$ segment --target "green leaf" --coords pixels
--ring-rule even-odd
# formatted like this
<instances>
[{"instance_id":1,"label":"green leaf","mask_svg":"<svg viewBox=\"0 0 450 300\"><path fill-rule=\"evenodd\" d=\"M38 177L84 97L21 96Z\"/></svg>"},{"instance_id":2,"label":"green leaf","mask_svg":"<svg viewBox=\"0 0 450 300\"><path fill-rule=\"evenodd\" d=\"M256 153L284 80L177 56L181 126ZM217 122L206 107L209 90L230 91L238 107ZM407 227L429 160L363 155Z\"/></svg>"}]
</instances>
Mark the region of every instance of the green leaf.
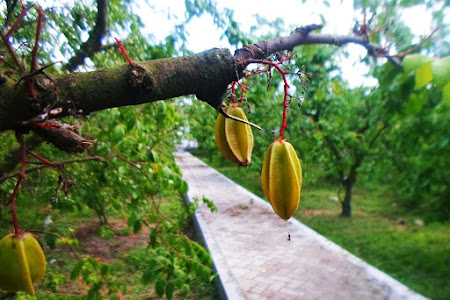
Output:
<instances>
[{"instance_id":1,"label":"green leaf","mask_svg":"<svg viewBox=\"0 0 450 300\"><path fill-rule=\"evenodd\" d=\"M169 300L171 300L173 298L173 294L175 289L175 284L173 282L169 282L166 287L166 293L165 291L166 297Z\"/></svg>"},{"instance_id":2,"label":"green leaf","mask_svg":"<svg viewBox=\"0 0 450 300\"><path fill-rule=\"evenodd\" d=\"M417 69L421 66L432 61L430 57L423 55L416 54L412 54L405 57L402 63L403 68L405 73L407 74Z\"/></svg>"},{"instance_id":3,"label":"green leaf","mask_svg":"<svg viewBox=\"0 0 450 300\"><path fill-rule=\"evenodd\" d=\"M161 278L157 280L155 284L155 290L159 297L161 297L163 296L165 292L166 284L164 280L164 279Z\"/></svg>"},{"instance_id":4,"label":"green leaf","mask_svg":"<svg viewBox=\"0 0 450 300\"><path fill-rule=\"evenodd\" d=\"M80 272L84 264L84 260L79 260L74 266L74 267L71 273L70 278L72 280L74 280L79 277Z\"/></svg>"},{"instance_id":5,"label":"green leaf","mask_svg":"<svg viewBox=\"0 0 450 300\"><path fill-rule=\"evenodd\" d=\"M105 264L104 263L101 267L101 275L105 276L106 275L109 273L109 265Z\"/></svg>"},{"instance_id":6,"label":"green leaf","mask_svg":"<svg viewBox=\"0 0 450 300\"><path fill-rule=\"evenodd\" d=\"M118 124L113 130L111 134L111 137L112 141L116 143L123 139L124 135L125 137L126 130L125 126L121 124Z\"/></svg>"},{"instance_id":7,"label":"green leaf","mask_svg":"<svg viewBox=\"0 0 450 300\"><path fill-rule=\"evenodd\" d=\"M443 89L443 103L447 105L450 105L450 83L448 83Z\"/></svg>"},{"instance_id":8,"label":"green leaf","mask_svg":"<svg viewBox=\"0 0 450 300\"><path fill-rule=\"evenodd\" d=\"M415 79L415 89L419 89L423 87L429 83L433 78L433 76L431 68L431 62L429 62L421 66L416 70Z\"/></svg>"},{"instance_id":9,"label":"green leaf","mask_svg":"<svg viewBox=\"0 0 450 300\"><path fill-rule=\"evenodd\" d=\"M409 100L405 108L405 112L408 114L412 114L419 113L421 112L425 102L425 98L424 97L419 95L420 94L413 93L409 99Z\"/></svg>"},{"instance_id":10,"label":"green leaf","mask_svg":"<svg viewBox=\"0 0 450 300\"><path fill-rule=\"evenodd\" d=\"M316 94L315 94L318 101L322 101L325 95L325 91L322 89L318 89L320 90L317 90Z\"/></svg>"},{"instance_id":11,"label":"green leaf","mask_svg":"<svg viewBox=\"0 0 450 300\"><path fill-rule=\"evenodd\" d=\"M136 213L133 210L130 215L128 217L128 221L127 223L129 227L133 226L137 219Z\"/></svg>"},{"instance_id":12,"label":"green leaf","mask_svg":"<svg viewBox=\"0 0 450 300\"><path fill-rule=\"evenodd\" d=\"M133 232L135 233L139 233L142 229L142 224L140 219L139 219L135 221L133 227Z\"/></svg>"},{"instance_id":13,"label":"green leaf","mask_svg":"<svg viewBox=\"0 0 450 300\"><path fill-rule=\"evenodd\" d=\"M158 242L157 241L157 232L155 228L151 228L150 237L150 243L152 247L155 247L156 246Z\"/></svg>"},{"instance_id":14,"label":"green leaf","mask_svg":"<svg viewBox=\"0 0 450 300\"><path fill-rule=\"evenodd\" d=\"M422 2L422 0L401 0L400 2L400 6L405 7L410 7L418 4Z\"/></svg>"},{"instance_id":15,"label":"green leaf","mask_svg":"<svg viewBox=\"0 0 450 300\"><path fill-rule=\"evenodd\" d=\"M187 182L183 180L182 179L180 186L180 190L179 188L180 193L184 195L185 194L187 194L189 187Z\"/></svg>"},{"instance_id":16,"label":"green leaf","mask_svg":"<svg viewBox=\"0 0 450 300\"><path fill-rule=\"evenodd\" d=\"M326 25L327 24L326 19L323 14L319 14L319 16L321 20L321 24Z\"/></svg>"},{"instance_id":17,"label":"green leaf","mask_svg":"<svg viewBox=\"0 0 450 300\"><path fill-rule=\"evenodd\" d=\"M432 62L431 69L433 76L433 80L437 87L441 88L445 86L449 83L450 83L450 57L444 57L446 58L438 59Z\"/></svg>"},{"instance_id":18,"label":"green leaf","mask_svg":"<svg viewBox=\"0 0 450 300\"><path fill-rule=\"evenodd\" d=\"M57 237L56 237L52 235L45 235L45 240L50 249L54 250L53 249L55 248L56 242Z\"/></svg>"},{"instance_id":19,"label":"green leaf","mask_svg":"<svg viewBox=\"0 0 450 300\"><path fill-rule=\"evenodd\" d=\"M142 278L142 283L145 284L149 284L153 282L156 278L156 276L155 276L157 272L155 271L157 271L155 266L156 266L154 262L151 262L148 266L143 273Z\"/></svg>"}]
</instances>

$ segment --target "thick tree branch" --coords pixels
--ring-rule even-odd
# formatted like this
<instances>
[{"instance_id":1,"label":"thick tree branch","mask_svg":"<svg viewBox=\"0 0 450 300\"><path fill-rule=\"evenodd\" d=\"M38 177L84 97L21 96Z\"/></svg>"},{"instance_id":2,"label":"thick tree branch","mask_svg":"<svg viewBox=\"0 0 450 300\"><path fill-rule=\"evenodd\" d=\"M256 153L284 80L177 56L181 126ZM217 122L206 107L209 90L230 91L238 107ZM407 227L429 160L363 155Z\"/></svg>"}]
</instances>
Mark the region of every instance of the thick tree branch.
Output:
<instances>
[{"instance_id":1,"label":"thick tree branch","mask_svg":"<svg viewBox=\"0 0 450 300\"><path fill-rule=\"evenodd\" d=\"M261 59L282 50L291 50L297 46L305 44L330 44L338 46L350 43L358 44L364 46L370 55L378 56L385 53L383 49L366 41L364 37L338 36L309 33L322 25L309 25L295 30L291 35L257 43L237 50L234 57L225 49L213 49L194 55L182 57L139 62L132 66L127 65L93 71L55 76L51 80L43 74L39 74L34 77L35 89L38 95L36 101L30 101L25 84L21 82L17 84L9 79L0 85L0 131L9 130L33 130L33 125L46 119L71 115L88 114L95 111L121 106L134 105L186 95L194 94L218 110L222 102L222 98L228 84L242 76L241 72L253 59ZM52 110L59 113L50 114Z\"/></svg>"},{"instance_id":2,"label":"thick tree branch","mask_svg":"<svg viewBox=\"0 0 450 300\"><path fill-rule=\"evenodd\" d=\"M126 65L89 72L84 72L55 76L50 80L43 75L35 76L36 89L39 95L38 102L33 105L28 98L26 87L23 82L17 84L9 79L0 86L0 131L9 129L18 130L33 129L31 120L38 120L50 116L47 112L52 109L56 109L60 112L50 117L61 117L71 115L86 114L103 109L163 100L179 96L193 94L217 108L220 105L228 84L237 79L233 56L225 49L213 49L196 55L174 58L139 62L132 66Z\"/></svg>"},{"instance_id":3,"label":"thick tree branch","mask_svg":"<svg viewBox=\"0 0 450 300\"><path fill-rule=\"evenodd\" d=\"M106 35L107 31L107 13L108 11L107 0L97 0L97 14L96 23L93 29L89 33L89 38L80 48L64 67L70 71L74 71L76 68L84 63L84 59L91 56L102 49L101 39Z\"/></svg>"}]
</instances>

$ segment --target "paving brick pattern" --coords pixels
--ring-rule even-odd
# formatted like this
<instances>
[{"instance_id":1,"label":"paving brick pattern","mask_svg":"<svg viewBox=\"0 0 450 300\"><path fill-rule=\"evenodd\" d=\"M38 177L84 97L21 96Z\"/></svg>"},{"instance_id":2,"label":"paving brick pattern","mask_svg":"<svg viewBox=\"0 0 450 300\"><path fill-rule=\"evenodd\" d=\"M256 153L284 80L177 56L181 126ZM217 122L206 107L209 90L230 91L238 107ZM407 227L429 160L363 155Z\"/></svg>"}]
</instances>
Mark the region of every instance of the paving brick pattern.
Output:
<instances>
[{"instance_id":1,"label":"paving brick pattern","mask_svg":"<svg viewBox=\"0 0 450 300\"><path fill-rule=\"evenodd\" d=\"M205 205L201 205L196 214L207 245L210 251L224 288L224 295L230 299L356 299L425 299L424 297L411 291L407 287L380 271L362 261L296 220L283 221L273 211L269 204L209 167L202 162L186 152L176 152L176 159L189 185L189 197L207 198L214 201L219 211L212 213Z\"/></svg>"}]
</instances>

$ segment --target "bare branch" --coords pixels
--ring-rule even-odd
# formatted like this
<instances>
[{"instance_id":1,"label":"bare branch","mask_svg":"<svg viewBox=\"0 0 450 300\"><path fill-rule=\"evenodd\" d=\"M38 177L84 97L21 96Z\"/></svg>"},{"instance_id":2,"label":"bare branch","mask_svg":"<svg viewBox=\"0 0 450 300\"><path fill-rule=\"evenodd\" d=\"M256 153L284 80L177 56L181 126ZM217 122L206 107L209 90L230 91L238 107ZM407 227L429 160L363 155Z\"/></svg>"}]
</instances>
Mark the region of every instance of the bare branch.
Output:
<instances>
[{"instance_id":1,"label":"bare branch","mask_svg":"<svg viewBox=\"0 0 450 300\"><path fill-rule=\"evenodd\" d=\"M54 163L54 164L63 165L82 162L91 161L98 161L103 162L107 161L102 157L98 156L89 156L87 157L65 160ZM27 173L32 172L51 167L51 166L46 164L42 164L25 170ZM1 183L8 179L13 178L20 174L18 170L17 172L11 173L0 177L0 183Z\"/></svg>"},{"instance_id":2,"label":"bare branch","mask_svg":"<svg viewBox=\"0 0 450 300\"><path fill-rule=\"evenodd\" d=\"M244 46L244 47L235 51L235 58L238 66L238 70L241 71L247 66L247 61L250 59L263 59L274 53L285 50L291 50L297 46L311 44L325 44L338 46L342 46L349 43L360 45L367 49L369 55L376 57L383 57L388 56L387 50L378 45L373 44L367 41L367 38L360 36L347 36L341 35L319 34L310 33L311 31L322 28L324 26L313 24L297 28L290 36L280 37L268 41L264 41L251 45ZM399 62L392 58L389 60L399 66Z\"/></svg>"},{"instance_id":3,"label":"bare branch","mask_svg":"<svg viewBox=\"0 0 450 300\"><path fill-rule=\"evenodd\" d=\"M89 38L80 48L64 67L70 71L74 71L76 68L84 63L84 59L91 56L102 49L101 39L106 35L107 31L107 0L97 0L97 14L96 23L94 27L89 34Z\"/></svg>"}]
</instances>

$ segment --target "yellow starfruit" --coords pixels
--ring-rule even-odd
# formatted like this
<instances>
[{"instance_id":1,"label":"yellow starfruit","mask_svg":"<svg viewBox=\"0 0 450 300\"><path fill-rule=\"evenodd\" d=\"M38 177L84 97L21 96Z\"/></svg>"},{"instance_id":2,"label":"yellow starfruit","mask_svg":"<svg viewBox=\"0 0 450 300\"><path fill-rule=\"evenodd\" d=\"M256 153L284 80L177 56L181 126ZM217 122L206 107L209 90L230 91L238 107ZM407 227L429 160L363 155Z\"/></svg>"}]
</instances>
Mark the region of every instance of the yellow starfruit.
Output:
<instances>
[{"instance_id":1,"label":"yellow starfruit","mask_svg":"<svg viewBox=\"0 0 450 300\"><path fill-rule=\"evenodd\" d=\"M300 162L293 146L284 140L275 140L269 147L265 155L263 165L261 177L261 181L264 193L271 204L276 214L285 220L289 219L297 210L300 200L301 189L302 181L302 171Z\"/></svg>"},{"instance_id":2,"label":"yellow starfruit","mask_svg":"<svg viewBox=\"0 0 450 300\"><path fill-rule=\"evenodd\" d=\"M240 166L249 166L251 159L251 155L253 148L253 136L251 128L249 125L227 118L220 114L219 115L216 120L215 129L215 139L217 147L224 157L231 162ZM236 104L232 104L229 106L224 108L224 111L228 114L247 121L247 118L242 108L241 108Z\"/></svg>"},{"instance_id":3,"label":"yellow starfruit","mask_svg":"<svg viewBox=\"0 0 450 300\"><path fill-rule=\"evenodd\" d=\"M41 247L32 233L24 232L17 235L11 234L7 235L0 240L0 289L10 292L23 291L27 292L29 295L34 296L34 288L33 284L37 282L44 277L46 266L46 262L44 254Z\"/></svg>"}]
</instances>

